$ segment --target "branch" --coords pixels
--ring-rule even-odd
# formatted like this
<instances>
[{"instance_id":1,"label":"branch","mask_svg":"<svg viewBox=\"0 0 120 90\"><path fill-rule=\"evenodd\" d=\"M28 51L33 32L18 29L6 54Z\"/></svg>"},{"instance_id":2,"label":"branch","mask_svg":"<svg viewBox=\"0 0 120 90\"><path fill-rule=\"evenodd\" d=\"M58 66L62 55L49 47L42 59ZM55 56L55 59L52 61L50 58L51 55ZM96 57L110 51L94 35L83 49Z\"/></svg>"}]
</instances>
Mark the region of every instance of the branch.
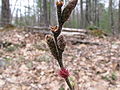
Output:
<instances>
[{"instance_id":1,"label":"branch","mask_svg":"<svg viewBox=\"0 0 120 90\"><path fill-rule=\"evenodd\" d=\"M78 1L79 0L70 0L66 7L63 9L63 10L62 12L63 0L59 0L61 1L56 2L57 8L58 21L59 25L57 26L55 26L51 27L51 30L53 34L53 36L47 35L46 37L47 43L50 49L52 54L58 62L61 69L60 72L61 78L62 76L65 80L70 89L71 90L73 90L73 88L68 78L69 74L68 70L65 69L63 65L62 56L64 49L66 45L66 43L62 35L60 35L61 31L62 31L62 27L63 25L67 20L69 18L72 11L75 7Z\"/></svg>"},{"instance_id":2,"label":"branch","mask_svg":"<svg viewBox=\"0 0 120 90\"><path fill-rule=\"evenodd\" d=\"M77 44L81 44L94 45L103 45L101 43L88 41L78 40L70 40L73 45Z\"/></svg>"}]
</instances>

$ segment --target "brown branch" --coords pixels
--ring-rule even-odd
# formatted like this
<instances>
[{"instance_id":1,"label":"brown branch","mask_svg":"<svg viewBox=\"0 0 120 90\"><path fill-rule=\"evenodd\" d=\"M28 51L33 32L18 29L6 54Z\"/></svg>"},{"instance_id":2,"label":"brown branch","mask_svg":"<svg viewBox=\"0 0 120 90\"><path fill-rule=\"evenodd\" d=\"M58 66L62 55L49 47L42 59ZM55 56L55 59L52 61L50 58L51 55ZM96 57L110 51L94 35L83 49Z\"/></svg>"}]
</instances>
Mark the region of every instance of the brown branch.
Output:
<instances>
[{"instance_id":1,"label":"brown branch","mask_svg":"<svg viewBox=\"0 0 120 90\"><path fill-rule=\"evenodd\" d=\"M60 66L60 68L64 68L62 60L62 56L61 58L62 54L62 52L60 55L60 51L58 46L57 37L54 36L55 44L56 45L57 57L58 57L57 60Z\"/></svg>"},{"instance_id":2,"label":"brown branch","mask_svg":"<svg viewBox=\"0 0 120 90\"><path fill-rule=\"evenodd\" d=\"M56 47L56 51L57 49L58 54L57 54L59 58L57 59L59 60L57 60L59 64L61 69L64 68L64 67L61 56L62 56L62 53L60 53L60 49L58 45L58 40L56 36L54 36ZM68 78L69 77L65 78L65 80L70 89L70 90L74 90Z\"/></svg>"},{"instance_id":3,"label":"brown branch","mask_svg":"<svg viewBox=\"0 0 120 90\"><path fill-rule=\"evenodd\" d=\"M68 78L65 79L65 80L70 89L70 90L74 90L74 89L71 84Z\"/></svg>"},{"instance_id":4,"label":"brown branch","mask_svg":"<svg viewBox=\"0 0 120 90\"><path fill-rule=\"evenodd\" d=\"M80 44L93 45L103 45L101 43L88 41L78 40L74 39L76 40L68 40L72 42L71 43L74 45L76 44Z\"/></svg>"}]
</instances>

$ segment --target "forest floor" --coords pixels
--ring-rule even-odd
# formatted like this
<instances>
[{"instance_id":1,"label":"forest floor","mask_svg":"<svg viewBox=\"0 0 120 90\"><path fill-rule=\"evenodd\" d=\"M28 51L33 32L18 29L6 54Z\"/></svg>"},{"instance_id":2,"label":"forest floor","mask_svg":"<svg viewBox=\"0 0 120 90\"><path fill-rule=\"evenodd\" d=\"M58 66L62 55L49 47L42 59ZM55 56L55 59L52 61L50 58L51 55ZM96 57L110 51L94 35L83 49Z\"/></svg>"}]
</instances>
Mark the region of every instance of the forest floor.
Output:
<instances>
[{"instance_id":1,"label":"forest floor","mask_svg":"<svg viewBox=\"0 0 120 90\"><path fill-rule=\"evenodd\" d=\"M0 90L68 90L68 87L63 79L58 75L59 67L58 63L56 61L51 54L47 45L44 39L44 35L40 33L34 33L22 31L17 31L13 30L15 31L9 31L1 32L0 35ZM83 39L88 41L93 42L101 43L101 45L79 44L75 44L73 45L69 40L69 39L73 39L74 36L68 36L70 37L65 36L67 40L67 46L63 55L64 64L66 68L70 71L70 77L69 77L71 82L74 86L76 90L120 90L120 38L116 37L112 37L108 36L109 37L100 38L88 35Z\"/></svg>"}]
</instances>

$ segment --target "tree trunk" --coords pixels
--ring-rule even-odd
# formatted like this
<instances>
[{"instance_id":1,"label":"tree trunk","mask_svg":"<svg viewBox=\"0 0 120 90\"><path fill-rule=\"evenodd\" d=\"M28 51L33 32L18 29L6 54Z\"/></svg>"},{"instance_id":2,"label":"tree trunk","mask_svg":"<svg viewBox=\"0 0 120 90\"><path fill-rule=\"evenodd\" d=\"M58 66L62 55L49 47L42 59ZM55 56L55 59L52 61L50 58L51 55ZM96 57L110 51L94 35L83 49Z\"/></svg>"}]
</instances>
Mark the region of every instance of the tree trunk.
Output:
<instances>
[{"instance_id":1,"label":"tree trunk","mask_svg":"<svg viewBox=\"0 0 120 90\"><path fill-rule=\"evenodd\" d=\"M109 12L110 18L109 16L110 24L110 28L113 35L114 33L114 25L113 12L113 0L109 0Z\"/></svg>"},{"instance_id":2,"label":"tree trunk","mask_svg":"<svg viewBox=\"0 0 120 90\"><path fill-rule=\"evenodd\" d=\"M91 14L92 11L91 8L92 4L91 6L91 0L88 0L88 11L89 23L93 22L92 21Z\"/></svg>"},{"instance_id":3,"label":"tree trunk","mask_svg":"<svg viewBox=\"0 0 120 90\"><path fill-rule=\"evenodd\" d=\"M48 19L48 15L47 10L48 12L47 7L47 0L43 0L43 11L44 15L43 13L44 17L44 22L45 26L47 26L48 28L49 24Z\"/></svg>"},{"instance_id":4,"label":"tree trunk","mask_svg":"<svg viewBox=\"0 0 120 90\"><path fill-rule=\"evenodd\" d=\"M119 19L118 24L118 31L120 35L120 0L119 1L119 17L118 21Z\"/></svg>"},{"instance_id":5,"label":"tree trunk","mask_svg":"<svg viewBox=\"0 0 120 90\"><path fill-rule=\"evenodd\" d=\"M99 1L98 0L94 0L95 6L95 25L99 27L99 4L98 6Z\"/></svg>"},{"instance_id":6,"label":"tree trunk","mask_svg":"<svg viewBox=\"0 0 120 90\"><path fill-rule=\"evenodd\" d=\"M81 15L80 20L80 28L83 28L84 27L84 23L83 10L83 0L80 0L80 17Z\"/></svg>"},{"instance_id":7,"label":"tree trunk","mask_svg":"<svg viewBox=\"0 0 120 90\"><path fill-rule=\"evenodd\" d=\"M15 22L17 26L19 22L18 13L19 10L17 8L16 13Z\"/></svg>"},{"instance_id":8,"label":"tree trunk","mask_svg":"<svg viewBox=\"0 0 120 90\"><path fill-rule=\"evenodd\" d=\"M89 25L89 0L86 0L86 11L85 16L86 18L85 23L85 27Z\"/></svg>"},{"instance_id":9,"label":"tree trunk","mask_svg":"<svg viewBox=\"0 0 120 90\"><path fill-rule=\"evenodd\" d=\"M52 1L50 0L49 1L49 8L48 13L49 11L49 16L48 16L49 18L48 21L49 19L48 23L51 24L51 5Z\"/></svg>"},{"instance_id":10,"label":"tree trunk","mask_svg":"<svg viewBox=\"0 0 120 90\"><path fill-rule=\"evenodd\" d=\"M92 4L91 6L91 0L86 0L86 15L85 13L86 18L86 22L85 26L88 26L93 23L92 20L92 18L91 8Z\"/></svg>"},{"instance_id":11,"label":"tree trunk","mask_svg":"<svg viewBox=\"0 0 120 90\"><path fill-rule=\"evenodd\" d=\"M99 27L100 23L99 24L100 20L100 11L99 13L100 7L98 5L98 10L96 16L96 26Z\"/></svg>"},{"instance_id":12,"label":"tree trunk","mask_svg":"<svg viewBox=\"0 0 120 90\"><path fill-rule=\"evenodd\" d=\"M97 0L94 0L95 5L93 6L95 6L95 10L94 15L95 13L95 20L94 24L97 25Z\"/></svg>"},{"instance_id":13,"label":"tree trunk","mask_svg":"<svg viewBox=\"0 0 120 90\"><path fill-rule=\"evenodd\" d=\"M1 17L1 26L4 26L10 23L10 19L11 15L10 6L9 0L2 0L2 4Z\"/></svg>"}]
</instances>

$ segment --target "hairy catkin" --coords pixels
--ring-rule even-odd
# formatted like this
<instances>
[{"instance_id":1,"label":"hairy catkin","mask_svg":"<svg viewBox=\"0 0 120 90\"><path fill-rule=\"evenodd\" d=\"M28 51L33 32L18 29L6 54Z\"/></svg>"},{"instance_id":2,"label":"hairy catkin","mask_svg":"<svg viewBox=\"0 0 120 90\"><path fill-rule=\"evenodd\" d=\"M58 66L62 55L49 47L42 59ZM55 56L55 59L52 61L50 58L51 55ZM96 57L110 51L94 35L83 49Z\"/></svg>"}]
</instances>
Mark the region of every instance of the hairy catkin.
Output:
<instances>
[{"instance_id":1,"label":"hairy catkin","mask_svg":"<svg viewBox=\"0 0 120 90\"><path fill-rule=\"evenodd\" d=\"M61 18L62 20L62 25L67 21L70 16L70 15L72 11L75 7L78 1L79 0L70 0L67 5L63 10Z\"/></svg>"},{"instance_id":2,"label":"hairy catkin","mask_svg":"<svg viewBox=\"0 0 120 90\"><path fill-rule=\"evenodd\" d=\"M55 58L56 60L58 58L57 54L58 56L55 44L54 39L52 35L46 35L45 38L49 48L50 48L50 50L52 54Z\"/></svg>"},{"instance_id":3,"label":"hairy catkin","mask_svg":"<svg viewBox=\"0 0 120 90\"><path fill-rule=\"evenodd\" d=\"M58 44L59 49L63 51L64 51L66 44L66 42L63 35L60 35L58 38L57 42Z\"/></svg>"}]
</instances>

